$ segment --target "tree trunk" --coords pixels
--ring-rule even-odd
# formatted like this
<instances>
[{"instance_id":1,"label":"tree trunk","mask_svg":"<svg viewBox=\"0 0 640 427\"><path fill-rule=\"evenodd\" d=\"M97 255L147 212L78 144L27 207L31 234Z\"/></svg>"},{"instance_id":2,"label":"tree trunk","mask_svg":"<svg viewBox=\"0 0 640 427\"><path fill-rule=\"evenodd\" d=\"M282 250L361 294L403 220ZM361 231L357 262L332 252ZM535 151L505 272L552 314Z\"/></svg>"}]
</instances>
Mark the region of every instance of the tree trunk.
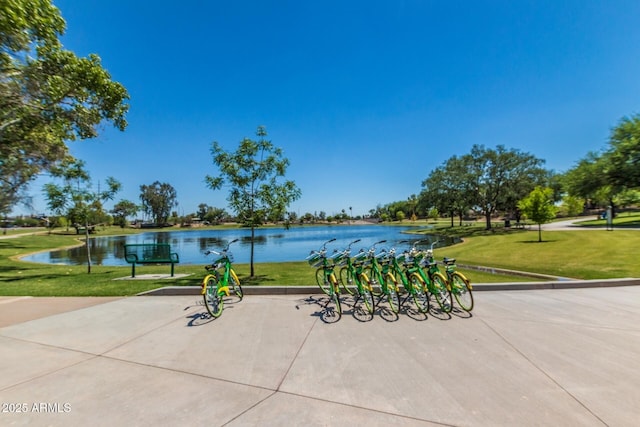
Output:
<instances>
[{"instance_id":1,"label":"tree trunk","mask_svg":"<svg viewBox=\"0 0 640 427\"><path fill-rule=\"evenodd\" d=\"M492 228L491 223L491 212L487 212L485 215L486 221L486 229L489 230Z\"/></svg>"},{"instance_id":2,"label":"tree trunk","mask_svg":"<svg viewBox=\"0 0 640 427\"><path fill-rule=\"evenodd\" d=\"M539 238L538 242L542 242L541 233L541 225L539 222L538 226Z\"/></svg>"},{"instance_id":3,"label":"tree trunk","mask_svg":"<svg viewBox=\"0 0 640 427\"><path fill-rule=\"evenodd\" d=\"M87 258L87 269L88 267L87 273L90 274L91 272L91 257L89 241L89 230L88 221L85 221L85 243Z\"/></svg>"},{"instance_id":4,"label":"tree trunk","mask_svg":"<svg viewBox=\"0 0 640 427\"><path fill-rule=\"evenodd\" d=\"M254 244L255 230L255 226L253 223L251 226L251 236L250 257L250 277L254 278Z\"/></svg>"}]
</instances>

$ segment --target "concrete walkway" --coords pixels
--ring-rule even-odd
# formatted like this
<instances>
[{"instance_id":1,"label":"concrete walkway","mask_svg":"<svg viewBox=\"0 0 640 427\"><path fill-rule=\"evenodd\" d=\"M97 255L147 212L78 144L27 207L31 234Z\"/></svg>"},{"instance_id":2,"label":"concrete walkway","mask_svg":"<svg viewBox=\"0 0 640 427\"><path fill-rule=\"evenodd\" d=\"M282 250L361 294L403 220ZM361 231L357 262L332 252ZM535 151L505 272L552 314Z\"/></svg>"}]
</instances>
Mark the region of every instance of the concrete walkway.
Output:
<instances>
[{"instance_id":1,"label":"concrete walkway","mask_svg":"<svg viewBox=\"0 0 640 427\"><path fill-rule=\"evenodd\" d=\"M212 321L197 296L131 297L107 301L29 321L17 321L0 329L0 425L59 426L182 425L233 426L350 425L391 426L512 426L517 425L636 426L640 396L640 286L605 288L476 292L476 307L471 314L457 311L449 315L434 311L425 316L408 309L395 316L381 305L372 318L352 307L352 299L345 299L345 313L337 323L320 295L247 295L242 302L229 301L221 318ZM0 312L13 305L50 303L37 298L4 298Z\"/></svg>"}]
</instances>

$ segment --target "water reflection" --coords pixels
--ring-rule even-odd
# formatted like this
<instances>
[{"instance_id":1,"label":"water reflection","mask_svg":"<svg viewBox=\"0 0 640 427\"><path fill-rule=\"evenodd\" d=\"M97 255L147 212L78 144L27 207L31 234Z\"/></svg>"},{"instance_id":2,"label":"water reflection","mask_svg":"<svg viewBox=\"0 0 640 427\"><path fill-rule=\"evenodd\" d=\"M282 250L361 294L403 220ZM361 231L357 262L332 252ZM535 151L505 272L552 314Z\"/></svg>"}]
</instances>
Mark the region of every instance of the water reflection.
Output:
<instances>
[{"instance_id":1,"label":"water reflection","mask_svg":"<svg viewBox=\"0 0 640 427\"><path fill-rule=\"evenodd\" d=\"M337 239L326 247L330 250L342 249L355 239L362 239L353 249L367 248L379 240L388 240L382 247L395 247L399 250L410 247L416 240L427 239L425 246L436 240L441 241L436 248L440 248L457 242L443 236L433 235L414 235L402 233L415 227L402 227L373 225L369 226L330 226L289 228L265 228L256 230L255 243L255 262L299 261L304 259L312 249L318 249L327 239ZM241 263L249 262L250 244L250 230L242 229L230 230L199 230L160 232L149 232L126 236L98 237L90 239L92 261L93 265L127 265L124 259L124 244L143 243L169 243L173 251L179 254L181 264L204 264L207 259L204 255L205 250L219 250L234 238L240 241L230 246L236 262ZM82 247L36 254L23 258L28 261L72 265L82 265L86 263L86 250ZM409 240L408 244L398 244L403 240Z\"/></svg>"}]
</instances>

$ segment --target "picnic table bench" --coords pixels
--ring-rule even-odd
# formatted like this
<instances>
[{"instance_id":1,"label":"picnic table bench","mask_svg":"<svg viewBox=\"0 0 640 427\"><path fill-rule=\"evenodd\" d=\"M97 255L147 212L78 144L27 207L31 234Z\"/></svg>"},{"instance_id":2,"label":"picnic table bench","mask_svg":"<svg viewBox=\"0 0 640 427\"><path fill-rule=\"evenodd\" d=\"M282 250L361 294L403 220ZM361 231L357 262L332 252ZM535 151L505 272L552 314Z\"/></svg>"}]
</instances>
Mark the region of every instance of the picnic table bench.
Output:
<instances>
[{"instance_id":1,"label":"picnic table bench","mask_svg":"<svg viewBox=\"0 0 640 427\"><path fill-rule=\"evenodd\" d=\"M131 277L135 278L135 268L136 264L171 264L171 277L174 277L174 264L179 263L179 257L177 253L172 253L171 250L170 244L166 243L144 243L140 244L124 244L126 262L132 264L132 273Z\"/></svg>"}]
</instances>

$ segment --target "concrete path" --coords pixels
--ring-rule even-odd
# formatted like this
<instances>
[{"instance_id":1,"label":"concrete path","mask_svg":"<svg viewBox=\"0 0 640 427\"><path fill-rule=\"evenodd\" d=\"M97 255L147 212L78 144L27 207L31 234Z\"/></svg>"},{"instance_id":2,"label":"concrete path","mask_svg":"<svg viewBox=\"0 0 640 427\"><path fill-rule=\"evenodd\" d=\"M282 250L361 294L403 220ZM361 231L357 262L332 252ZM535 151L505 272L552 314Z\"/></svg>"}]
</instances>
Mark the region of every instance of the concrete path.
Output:
<instances>
[{"instance_id":1,"label":"concrete path","mask_svg":"<svg viewBox=\"0 0 640 427\"><path fill-rule=\"evenodd\" d=\"M556 221L544 224L541 227L543 231L584 231L603 230L607 230L607 226L603 220L602 226L581 226L576 224L586 219L572 219L570 220ZM613 229L622 231L631 230L640 230L640 227L615 226L614 224ZM534 224L528 229L537 231L538 227Z\"/></svg>"},{"instance_id":2,"label":"concrete path","mask_svg":"<svg viewBox=\"0 0 640 427\"><path fill-rule=\"evenodd\" d=\"M221 318L212 321L197 296L133 297L119 299L0 328L0 425L59 426L181 425L234 426L274 425L467 426L561 425L566 426L636 426L640 399L640 286L607 288L476 292L473 314L456 311L449 316L435 311L426 316L408 309L395 316L381 305L372 318L353 308L351 299L345 299L345 314L337 323L320 295L247 295L241 303L229 301ZM6 301L0 310L29 300ZM34 297L30 304L42 303Z\"/></svg>"}]
</instances>

